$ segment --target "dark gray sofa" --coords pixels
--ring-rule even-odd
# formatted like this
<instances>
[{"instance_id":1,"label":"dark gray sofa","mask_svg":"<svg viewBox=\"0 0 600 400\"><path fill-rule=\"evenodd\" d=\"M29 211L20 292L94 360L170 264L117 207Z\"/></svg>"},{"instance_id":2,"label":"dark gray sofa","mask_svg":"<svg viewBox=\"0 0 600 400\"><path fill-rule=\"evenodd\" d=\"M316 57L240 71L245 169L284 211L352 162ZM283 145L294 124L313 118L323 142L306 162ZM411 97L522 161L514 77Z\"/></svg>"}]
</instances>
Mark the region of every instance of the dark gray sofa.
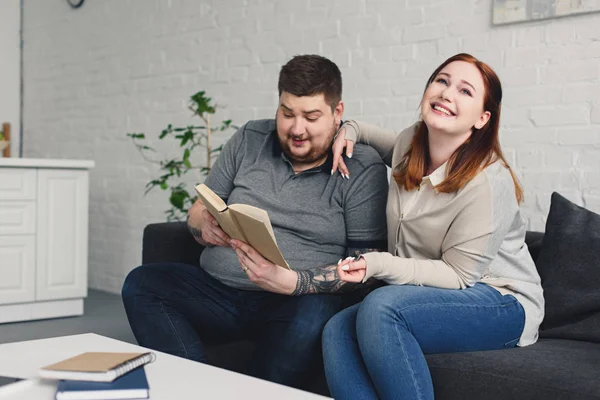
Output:
<instances>
[{"instance_id":1,"label":"dark gray sofa","mask_svg":"<svg viewBox=\"0 0 600 400\"><path fill-rule=\"evenodd\" d=\"M428 355L427 360L433 377L436 399L486 400L501 399L600 399L600 342L594 339L585 340L586 334L576 336L579 340L566 339L560 328L551 327L540 332L540 340L534 345L522 348L494 351ZM143 263L166 262L179 262L197 265L202 247L193 240L184 223L160 223L149 225L145 228L143 242ZM253 344L241 343L210 346L209 358L214 365L236 371L241 372L243 363ZM542 245L543 233L528 231L526 240L533 258L537 261ZM307 383L306 390L329 395L322 371L315 374L315 379ZM596 267L600 267L600 258L598 258ZM600 331L591 336L600 337Z\"/></svg>"}]
</instances>

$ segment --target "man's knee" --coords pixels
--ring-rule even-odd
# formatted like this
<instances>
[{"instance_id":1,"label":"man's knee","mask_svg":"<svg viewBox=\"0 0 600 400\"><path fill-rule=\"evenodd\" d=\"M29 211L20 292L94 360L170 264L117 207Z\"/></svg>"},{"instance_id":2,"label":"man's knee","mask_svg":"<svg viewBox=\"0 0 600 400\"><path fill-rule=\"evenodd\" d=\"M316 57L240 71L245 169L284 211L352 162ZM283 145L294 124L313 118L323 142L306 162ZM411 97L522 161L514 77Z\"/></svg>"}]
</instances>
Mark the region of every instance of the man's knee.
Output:
<instances>
[{"instance_id":1,"label":"man's knee","mask_svg":"<svg viewBox=\"0 0 600 400\"><path fill-rule=\"evenodd\" d=\"M327 323L335 314L341 310L341 299L339 296L327 295L307 295L302 298L297 306L297 313L292 324L294 335L297 335L299 340L311 340L320 339L323 329Z\"/></svg>"},{"instance_id":2,"label":"man's knee","mask_svg":"<svg viewBox=\"0 0 600 400\"><path fill-rule=\"evenodd\" d=\"M164 272L160 265L141 265L130 271L126 278L122 287L121 293L123 300L148 293L150 289L159 289L161 282L164 282Z\"/></svg>"}]
</instances>

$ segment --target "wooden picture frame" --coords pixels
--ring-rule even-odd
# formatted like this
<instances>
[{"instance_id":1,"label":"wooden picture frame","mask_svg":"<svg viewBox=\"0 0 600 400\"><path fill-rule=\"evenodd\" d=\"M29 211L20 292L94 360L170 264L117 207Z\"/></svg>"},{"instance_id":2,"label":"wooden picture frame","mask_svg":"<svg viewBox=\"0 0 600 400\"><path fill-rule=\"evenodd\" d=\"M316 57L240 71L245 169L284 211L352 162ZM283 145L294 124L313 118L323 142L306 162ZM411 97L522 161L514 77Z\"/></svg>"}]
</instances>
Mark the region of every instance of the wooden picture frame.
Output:
<instances>
[{"instance_id":1,"label":"wooden picture frame","mask_svg":"<svg viewBox=\"0 0 600 400\"><path fill-rule=\"evenodd\" d=\"M492 21L492 25L500 25L563 17L578 14L584 14L600 11L600 0L493 0Z\"/></svg>"}]
</instances>

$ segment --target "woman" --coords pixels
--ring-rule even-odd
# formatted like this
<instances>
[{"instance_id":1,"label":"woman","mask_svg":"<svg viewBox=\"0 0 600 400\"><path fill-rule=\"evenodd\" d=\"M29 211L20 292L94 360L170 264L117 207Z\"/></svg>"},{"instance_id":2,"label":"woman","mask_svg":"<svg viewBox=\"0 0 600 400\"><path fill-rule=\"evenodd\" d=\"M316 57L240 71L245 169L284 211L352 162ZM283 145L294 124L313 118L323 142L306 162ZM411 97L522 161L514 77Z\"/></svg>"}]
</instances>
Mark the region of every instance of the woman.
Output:
<instances>
[{"instance_id":1,"label":"woman","mask_svg":"<svg viewBox=\"0 0 600 400\"><path fill-rule=\"evenodd\" d=\"M544 303L539 276L524 241L526 227L519 210L523 192L500 149L498 134L502 90L498 77L490 67L468 54L459 54L450 58L437 68L428 80L421 102L421 120L398 135L355 121L345 122L334 144L334 153L343 174L348 174L340 155L345 146L349 158L355 140L372 145L392 169L387 208L388 253L366 253L356 260L348 259L338 264L339 279L350 282L364 282L372 276L389 284L372 292L362 302L339 313L328 322L323 334L323 349L326 374L331 393L337 399L433 399L433 385L424 354L498 349L529 345L537 341L537 331L543 317Z\"/></svg>"}]
</instances>

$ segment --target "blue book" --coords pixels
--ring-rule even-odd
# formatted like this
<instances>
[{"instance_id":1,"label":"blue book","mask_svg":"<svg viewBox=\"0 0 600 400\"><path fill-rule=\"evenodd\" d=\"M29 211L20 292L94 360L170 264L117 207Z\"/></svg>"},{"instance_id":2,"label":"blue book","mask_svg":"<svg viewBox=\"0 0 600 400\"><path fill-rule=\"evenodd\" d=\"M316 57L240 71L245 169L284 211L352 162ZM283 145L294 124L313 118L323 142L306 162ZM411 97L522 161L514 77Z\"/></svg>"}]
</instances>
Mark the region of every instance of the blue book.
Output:
<instances>
[{"instance_id":1,"label":"blue book","mask_svg":"<svg viewBox=\"0 0 600 400\"><path fill-rule=\"evenodd\" d=\"M63 380L59 381L56 394L56 400L86 400L109 399L149 399L149 387L144 368L139 367L126 374L123 375L111 382L102 382Z\"/></svg>"}]
</instances>

